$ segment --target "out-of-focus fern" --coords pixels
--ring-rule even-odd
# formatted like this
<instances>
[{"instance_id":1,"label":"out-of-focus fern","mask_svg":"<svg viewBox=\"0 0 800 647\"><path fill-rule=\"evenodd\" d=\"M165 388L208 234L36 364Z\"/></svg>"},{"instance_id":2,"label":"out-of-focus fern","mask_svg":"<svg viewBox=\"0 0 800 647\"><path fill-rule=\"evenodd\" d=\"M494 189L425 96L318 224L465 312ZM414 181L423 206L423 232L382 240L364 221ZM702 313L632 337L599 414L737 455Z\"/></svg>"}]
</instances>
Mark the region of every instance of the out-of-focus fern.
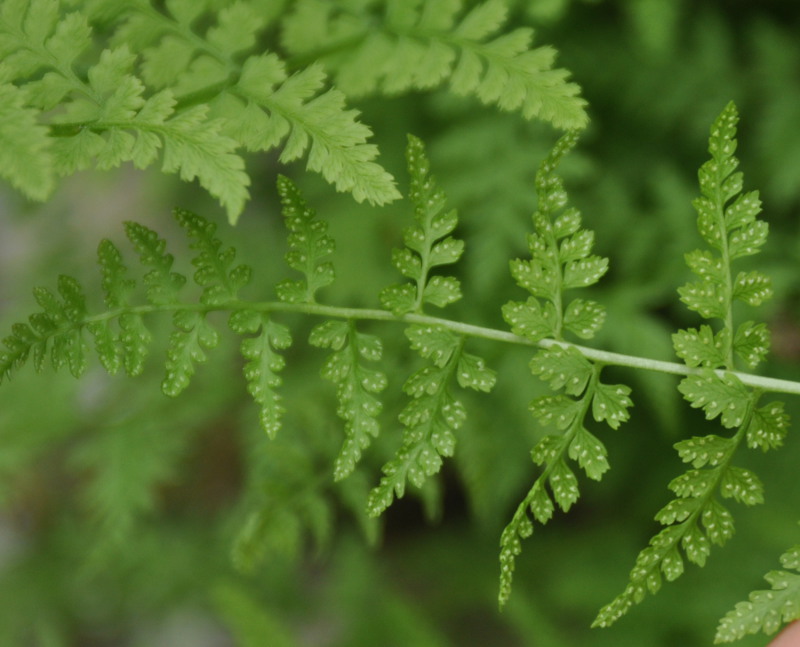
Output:
<instances>
[{"instance_id":1,"label":"out-of-focus fern","mask_svg":"<svg viewBox=\"0 0 800 647\"><path fill-rule=\"evenodd\" d=\"M464 12L462 0L387 0L360 12L350 3L319 0L299 0L293 12L283 24L283 44L299 60L320 60L334 71L337 85L349 95L358 96L379 91L390 94L436 87L448 80L453 92L460 95L476 95L483 103L495 105L504 110L519 110L527 118L541 118L561 128L576 128L586 125L585 102L578 96L579 87L567 81L568 72L553 68L555 52L551 47L530 48L532 29L520 28L497 35L508 18L505 0L487 0Z\"/></svg>"},{"instance_id":2,"label":"out-of-focus fern","mask_svg":"<svg viewBox=\"0 0 800 647\"><path fill-rule=\"evenodd\" d=\"M240 151L269 151L280 147L280 162L288 163L307 156L307 167L359 201L381 204L400 198L391 175L376 162L378 147L368 142L372 132L346 104L345 93L362 94L380 87L386 93L433 87L448 78L455 94L475 94L484 102L565 128L586 125L585 103L564 70L553 69L553 48L530 49L531 30L522 28L499 34L508 10L502 0L489 0L456 19L461 3L448 0L417 2L387 0L378 6L298 2L291 11L262 0L239 0L216 3L138 0L122 3L105 0L74 1L72 12L60 0L8 0L0 9L0 118L0 175L32 199L44 200L52 191L56 179L93 166L105 170L130 161L137 169L153 165L160 156L161 169L189 181L196 179L225 209L234 223L248 201L250 180ZM289 68L276 49L263 46L268 27L280 25L286 50L304 60ZM333 65L341 88L329 86L322 65ZM376 10L384 15L381 29L372 28Z\"/></svg>"}]
</instances>

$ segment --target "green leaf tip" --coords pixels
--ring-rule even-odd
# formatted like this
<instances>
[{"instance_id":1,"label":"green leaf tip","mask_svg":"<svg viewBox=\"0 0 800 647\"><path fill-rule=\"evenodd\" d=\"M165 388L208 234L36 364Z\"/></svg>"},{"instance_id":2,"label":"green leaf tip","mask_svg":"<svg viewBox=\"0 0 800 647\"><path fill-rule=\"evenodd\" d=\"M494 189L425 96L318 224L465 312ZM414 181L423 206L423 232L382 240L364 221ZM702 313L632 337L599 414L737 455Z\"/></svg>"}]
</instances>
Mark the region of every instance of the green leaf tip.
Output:
<instances>
[{"instance_id":1,"label":"green leaf tip","mask_svg":"<svg viewBox=\"0 0 800 647\"><path fill-rule=\"evenodd\" d=\"M405 248L394 250L392 256L394 266L404 276L411 279L413 283L396 284L383 289L379 295L383 306L397 315L413 312L422 313L425 303L442 308L460 299L462 295L459 281L453 276L430 275L433 268L456 263L464 252L464 242L450 235L458 224L457 211L446 210L447 198L430 173L430 165L422 140L409 134L406 154L407 166L410 179L409 198L414 207L415 225L404 229Z\"/></svg>"},{"instance_id":2,"label":"green leaf tip","mask_svg":"<svg viewBox=\"0 0 800 647\"><path fill-rule=\"evenodd\" d=\"M289 267L303 274L305 278L301 280L285 279L275 287L280 300L290 303L314 303L316 291L329 285L336 279L333 264L326 259L333 253L335 246L333 239L327 234L328 224L323 220L318 220L314 211L307 205L298 188L292 181L282 175L278 177L278 192L281 200L284 222L289 232L288 240L290 251L286 254L285 259Z\"/></svg>"},{"instance_id":3,"label":"green leaf tip","mask_svg":"<svg viewBox=\"0 0 800 647\"><path fill-rule=\"evenodd\" d=\"M503 316L513 332L536 342L546 338L561 339L565 330L582 339L590 339L599 331L605 320L605 308L592 300L573 299L564 307L563 294L565 290L591 286L602 278L608 268L608 259L592 254L594 232L581 228L581 215L577 210L567 207L568 197L561 178L556 171L562 159L577 143L580 132L573 130L560 137L537 171L535 183L539 206L533 217L535 232L529 236L528 244L531 255L530 260L515 259L510 262L510 271L517 284L532 295L526 302L509 302L502 308Z\"/></svg>"}]
</instances>

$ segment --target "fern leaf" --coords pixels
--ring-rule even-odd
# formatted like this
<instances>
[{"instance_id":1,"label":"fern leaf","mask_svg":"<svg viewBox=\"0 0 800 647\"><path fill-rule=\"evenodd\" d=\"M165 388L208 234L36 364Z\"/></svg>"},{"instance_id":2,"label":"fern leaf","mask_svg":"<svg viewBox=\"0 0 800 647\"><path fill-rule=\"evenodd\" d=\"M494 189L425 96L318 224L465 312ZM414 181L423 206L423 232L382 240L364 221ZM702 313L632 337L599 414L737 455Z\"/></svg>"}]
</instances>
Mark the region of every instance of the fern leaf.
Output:
<instances>
[{"instance_id":1,"label":"fern leaf","mask_svg":"<svg viewBox=\"0 0 800 647\"><path fill-rule=\"evenodd\" d=\"M171 270L174 258L171 254L165 252L166 241L159 237L157 233L140 224L130 221L125 223L125 230L127 236L139 255L142 265L153 268L144 276L144 281L147 288L147 298L152 304L159 305L173 303L177 300L177 293L186 282L186 277Z\"/></svg>"},{"instance_id":2,"label":"fern leaf","mask_svg":"<svg viewBox=\"0 0 800 647\"><path fill-rule=\"evenodd\" d=\"M335 277L332 263L323 260L333 252L335 247L333 239L327 234L328 223L316 219L316 214L305 202L296 186L286 177L280 176L278 180L278 191L281 198L285 223L290 233L288 240L290 250L285 257L287 263L291 268L305 274L305 280L282 280L276 288L280 300L291 303L315 303L315 291L332 283Z\"/></svg>"},{"instance_id":3,"label":"fern leaf","mask_svg":"<svg viewBox=\"0 0 800 647\"><path fill-rule=\"evenodd\" d=\"M120 354L126 373L134 377L142 372L151 337L139 313L123 312L118 320L120 330L118 336L111 332L109 322L96 321L89 327L96 339L96 345L103 345L103 350L97 348L101 360L108 371L113 374L118 370ZM123 309L129 306L129 296L136 286L135 281L127 278L127 270L123 262L120 250L110 241L104 238L98 246L98 263L101 269L106 306L110 309ZM146 238L146 233L140 227L130 224L131 230ZM169 278L170 261L165 270ZM121 353L117 346L117 340L121 346Z\"/></svg>"},{"instance_id":4,"label":"fern leaf","mask_svg":"<svg viewBox=\"0 0 800 647\"><path fill-rule=\"evenodd\" d=\"M533 216L536 232L529 237L530 260L515 259L510 264L511 273L517 284L532 294L525 302L512 301L503 306L503 316L513 332L535 341L547 338L562 339L564 329L583 339L589 339L599 330L605 319L605 309L599 304L591 300L573 299L564 307L562 301L562 290L591 286L598 281L608 269L608 259L591 254L594 241L594 233L581 227L581 216L577 210L565 208L568 198L561 179L555 172L560 160L577 142L577 132L571 132L561 137L539 169L536 179L538 210Z\"/></svg>"},{"instance_id":5,"label":"fern leaf","mask_svg":"<svg viewBox=\"0 0 800 647\"><path fill-rule=\"evenodd\" d=\"M218 118L223 132L250 150L270 150L287 139L280 160L289 162L308 152L308 169L321 174L340 191L350 192L356 200L382 204L399 198L393 179L376 161L377 147L366 142L371 135L370 129L356 120L357 112L345 108L344 96L335 88L321 93L325 75L321 68L313 65L289 77L284 63L274 54L250 55L241 65L237 61L240 54L253 48L258 33L267 22L262 8L246 2L237 2L221 11L203 39L191 33L190 26L206 9L198 7L188 14L177 6L167 5L171 16L152 12L149 7L140 7L141 15L129 19L123 35L145 45L159 41L144 51L143 77L156 87L172 87L179 99L200 97L213 105L213 115ZM233 221L238 214L232 197L229 212ZM236 177L238 168L230 168L228 174ZM201 111L203 106L195 106L186 112ZM207 187L213 193L222 187ZM203 184L204 176L197 172Z\"/></svg>"},{"instance_id":6,"label":"fern leaf","mask_svg":"<svg viewBox=\"0 0 800 647\"><path fill-rule=\"evenodd\" d=\"M155 160L157 150L163 147L162 170L167 173L178 173L183 180L190 181L197 178L200 184L225 207L232 222L239 216L248 197L249 178L244 171L244 161L234 153L237 143L220 133L224 122L207 119L209 107L201 104L175 114L171 90L166 90L147 99L143 98L144 84L131 73L136 59L125 45L102 53L99 62L88 71L88 88L78 85L74 88L89 98L77 98L69 104L60 121L83 125L76 135L60 137L54 148L58 170L63 175L90 166L95 160L99 168L112 168L126 161L133 161L137 167L143 168Z\"/></svg>"},{"instance_id":7,"label":"fern leaf","mask_svg":"<svg viewBox=\"0 0 800 647\"><path fill-rule=\"evenodd\" d=\"M586 125L585 101L579 97L579 87L568 81L568 72L553 68L555 52L551 47L531 48L532 31L524 28L495 36L507 19L507 5L501 0L489 0L475 6L459 19L462 3L449 0L421 3L393 0L387 2L383 19L378 25L370 16L359 17L320 0L300 0L283 24L283 44L294 55L322 60L334 71L337 86L352 97L379 91L390 94L437 87L448 80L453 93L475 95L483 102L506 110L520 111L526 119L541 118L560 128L579 128Z\"/></svg>"},{"instance_id":8,"label":"fern leaf","mask_svg":"<svg viewBox=\"0 0 800 647\"><path fill-rule=\"evenodd\" d=\"M282 416L285 411L280 396L275 389L282 383L279 373L285 363L284 358L275 351L287 348L291 345L291 337L288 328L271 320L267 314L248 310L238 310L231 315L230 326L236 333L259 333L254 337L249 337L243 340L241 346L241 353L247 361L244 367L244 375L247 381L248 391L260 408L259 418L262 427L270 438L274 438L279 430Z\"/></svg>"},{"instance_id":9,"label":"fern leaf","mask_svg":"<svg viewBox=\"0 0 800 647\"><path fill-rule=\"evenodd\" d=\"M755 401L754 396L746 396L747 417L733 438L723 438L716 436L698 437L675 444L681 459L695 467L672 481L669 486L677 496L656 515L656 520L667 526L650 540L650 544L638 556L625 590L613 601L602 609L595 620L593 626L609 626L649 593L656 593L660 588L663 576L670 582L680 576L684 569L680 549L691 562L704 566L713 544L723 545L733 535L734 529L732 514L716 499L717 492L722 498L732 498L746 505L763 503L763 487L757 477L750 471L731 465L731 459L745 436L745 430L750 427Z\"/></svg>"},{"instance_id":10,"label":"fern leaf","mask_svg":"<svg viewBox=\"0 0 800 647\"><path fill-rule=\"evenodd\" d=\"M800 545L796 545L781 556L780 561L785 570L768 572L764 577L772 588L768 591L753 591L749 596L749 600L737 603L734 609L728 612L719 623L715 638L715 643L733 642L749 634L753 634L762 631L766 634L773 634L781 625L800 618L800 575L793 571L800 571Z\"/></svg>"},{"instance_id":11,"label":"fern leaf","mask_svg":"<svg viewBox=\"0 0 800 647\"><path fill-rule=\"evenodd\" d=\"M450 385L454 378L463 387L483 391L491 390L495 382L495 375L479 357L463 354L463 338L442 328L427 326L411 326L405 331L413 348L432 362L410 376L402 388L412 399L398 417L405 427L402 446L393 459L382 467L384 475L368 497L367 510L370 516L376 517L390 506L395 497L400 498L404 496L407 482L420 488L427 478L439 472L444 458L452 456L455 445L455 432L464 422L466 414L463 404L450 393Z\"/></svg>"},{"instance_id":12,"label":"fern leaf","mask_svg":"<svg viewBox=\"0 0 800 647\"><path fill-rule=\"evenodd\" d=\"M162 169L166 173L179 172L181 179L189 181L197 177L200 184L226 208L231 222L235 223L248 197L247 187L251 181L243 170L244 166L242 158L232 152L236 143L220 134L223 124L218 120L210 121L206 119L207 107L198 106L177 115L163 124L141 124L160 131L164 139L164 155Z\"/></svg>"},{"instance_id":13,"label":"fern leaf","mask_svg":"<svg viewBox=\"0 0 800 647\"><path fill-rule=\"evenodd\" d=\"M236 251L232 248L222 249L222 242L214 236L216 225L194 213L181 209L176 209L174 213L176 220L184 229L192 242L190 246L198 254L191 262L197 269L194 275L195 282L204 289L199 300L204 304L214 306L236 300L238 291L250 281L252 270L248 265L232 266Z\"/></svg>"},{"instance_id":14,"label":"fern leaf","mask_svg":"<svg viewBox=\"0 0 800 647\"><path fill-rule=\"evenodd\" d=\"M591 362L575 346L556 344L539 350L530 362L531 372L563 394L540 396L531 403L531 413L544 425L554 425L562 433L546 435L532 450L533 463L544 467L501 535L499 604L503 606L510 596L516 559L522 552L522 540L533 534L534 522L545 525L552 516L557 505L566 513L579 497L578 480L567 460L575 461L591 480L600 480L609 467L605 445L584 426L590 409L594 419L616 429L629 418L628 410L633 404L628 386L620 384L605 384L599 379L602 367ZM593 285L607 270L608 260L592 254L594 233L582 228L579 211L567 207L567 194L556 170L561 159L577 143L577 132L570 132L560 138L537 172L536 181L538 208L533 217L535 232L528 237L531 260L514 259L510 264L511 274L519 286L531 294L525 302L509 302L502 307L503 316L513 332L536 342L546 338L562 341L564 329L583 339L592 337L603 324L605 313L600 304L582 299L564 300L565 290ZM487 11L486 5L472 11ZM477 21L470 29L481 29Z\"/></svg>"},{"instance_id":15,"label":"fern leaf","mask_svg":"<svg viewBox=\"0 0 800 647\"><path fill-rule=\"evenodd\" d=\"M736 125L739 117L735 106L731 101L725 108L712 125L709 141L710 160L703 164L699 173L701 196L693 202L698 215L697 226L701 235L713 250L703 251L697 250L686 256L687 264L700 280L683 286L679 290L682 302L705 318L723 320L725 328L722 334L726 335L725 364L729 369L734 359L731 343L737 331L732 330L726 317L731 310L733 300L739 300L756 307L772 295L770 279L758 271L741 272L734 277L730 272L731 262L740 257L756 253L766 240L768 225L757 219L761 207L757 192L742 193L743 175L736 171L739 162L734 155L736 148ZM742 349L749 364L762 354L750 355Z\"/></svg>"},{"instance_id":16,"label":"fern leaf","mask_svg":"<svg viewBox=\"0 0 800 647\"><path fill-rule=\"evenodd\" d=\"M734 329L733 303L735 299L758 306L770 293L769 280L759 272L732 274L732 262L745 252L754 254L760 244L747 232L754 232L757 239L766 234L766 224L754 219L760 210L757 193L741 194L743 177L736 169L736 107L730 102L712 125L709 140L710 160L702 165L699 174L701 197L695 200L698 231L711 250L696 250L686 255L687 265L700 280L678 288L683 303L706 319L721 319L719 330L710 325L680 331L672 336L675 351L689 367L699 367L680 382L678 389L692 407L702 409L708 421L718 417L723 427L736 430L730 439L714 435L682 441L675 445L682 460L694 467L669 483L676 497L655 516L664 527L638 556L625 590L599 612L593 626L609 626L647 595L658 591L664 576L669 582L684 573L682 550L688 560L703 566L714 544L723 545L734 533L733 517L716 497L731 498L748 506L763 503L763 487L753 472L731 465L733 456L742 443L765 450L780 445L788 424L781 402L757 407L760 392L744 385L731 371L736 353L752 367L767 353L769 338L764 327L748 322Z\"/></svg>"},{"instance_id":17,"label":"fern leaf","mask_svg":"<svg viewBox=\"0 0 800 647\"><path fill-rule=\"evenodd\" d=\"M334 465L334 479L340 481L352 473L365 451L379 432L378 414L382 411L381 402L374 396L385 389L388 381L384 373L364 366L360 360L378 361L382 354L382 344L378 338L358 332L353 321L326 321L312 329L309 341L312 345L333 350L321 370L321 375L337 385L337 397L340 403L337 413L345 422L345 441Z\"/></svg>"},{"instance_id":18,"label":"fern leaf","mask_svg":"<svg viewBox=\"0 0 800 647\"><path fill-rule=\"evenodd\" d=\"M539 352L532 362L532 371L555 389L563 389L565 393L579 396L571 397L562 394L541 396L531 403L531 413L544 425L554 425L564 433L547 435L532 449L531 456L534 463L544 468L501 535L499 604L503 606L510 597L516 558L522 553L522 541L533 533L534 521L544 525L551 519L555 508L554 502L566 513L579 498L578 480L567 460L575 461L591 480L600 480L609 467L606 448L599 439L585 428L585 419L591 409L595 421L605 422L614 430L629 418L628 410L633 404L629 397L630 389L624 385L613 385L602 383L599 378L601 369L593 366L572 347L554 347Z\"/></svg>"},{"instance_id":19,"label":"fern leaf","mask_svg":"<svg viewBox=\"0 0 800 647\"><path fill-rule=\"evenodd\" d=\"M409 136L406 154L408 169L411 180L409 196L414 206L415 225L404 230L405 249L393 251L393 263L400 273L413 280L414 284L407 283L390 286L381 292L380 296L383 306L398 315L410 312L422 312L423 304L428 303L443 308L461 298L460 283L453 277L435 276L429 279L429 273L434 267L455 263L461 257L464 247L463 242L448 235L454 230L457 224L456 210L445 211L446 195L436 186L435 179L430 174L430 165L426 156L423 143L417 138Z\"/></svg>"},{"instance_id":20,"label":"fern leaf","mask_svg":"<svg viewBox=\"0 0 800 647\"><path fill-rule=\"evenodd\" d=\"M207 321L203 313L182 310L175 313L173 318L175 329L171 335L169 347L167 352L166 375L162 383L162 392L171 397L175 397L189 385L190 379L195 371L195 363L204 363L207 359L204 351L216 347L219 342L219 336L217 332Z\"/></svg>"},{"instance_id":21,"label":"fern leaf","mask_svg":"<svg viewBox=\"0 0 800 647\"><path fill-rule=\"evenodd\" d=\"M8 83L1 83L0 88L0 177L6 179L16 188L33 200L44 200L51 193L54 184L53 175L53 163L46 130L38 121L38 111L26 105L25 92ZM0 69L0 80L3 75Z\"/></svg>"},{"instance_id":22,"label":"fern leaf","mask_svg":"<svg viewBox=\"0 0 800 647\"><path fill-rule=\"evenodd\" d=\"M308 152L308 169L321 174L340 191L350 192L358 202L365 200L374 204L384 204L400 197L391 175L374 161L378 152L374 145L366 143L371 134L370 129L356 120L357 111L346 109L344 95L334 88L318 95L326 77L321 67L313 65L290 77L286 73L284 64L272 54L247 59L238 83L231 91L234 100L226 102L224 116L234 128L232 132L242 144L253 150L268 150L288 136L280 160L287 163ZM246 120L242 123L236 123L240 116Z\"/></svg>"}]
</instances>

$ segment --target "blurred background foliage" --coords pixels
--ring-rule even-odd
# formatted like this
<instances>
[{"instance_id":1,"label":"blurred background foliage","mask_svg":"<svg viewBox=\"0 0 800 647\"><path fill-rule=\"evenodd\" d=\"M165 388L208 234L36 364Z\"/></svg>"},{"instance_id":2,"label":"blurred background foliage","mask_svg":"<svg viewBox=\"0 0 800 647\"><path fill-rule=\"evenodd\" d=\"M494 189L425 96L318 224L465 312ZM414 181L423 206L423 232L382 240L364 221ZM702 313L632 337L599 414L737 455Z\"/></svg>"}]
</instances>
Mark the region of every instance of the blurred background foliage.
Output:
<instances>
[{"instance_id":1,"label":"blurred background foliage","mask_svg":"<svg viewBox=\"0 0 800 647\"><path fill-rule=\"evenodd\" d=\"M791 432L783 449L766 456L751 451L739 459L764 479L768 503L753 509L734 508L738 534L701 569L694 567L609 630L589 630L595 612L623 588L635 555L657 528L652 516L670 498L665 484L682 469L671 445L679 438L718 431L678 399L675 377L619 371L619 379L634 386L633 418L617 432L602 431L613 468L600 484L581 482L582 498L569 515L559 515L525 543L508 609L496 611L499 533L536 474L528 453L541 434L526 405L542 389L527 369L528 350L474 343L500 376L493 394L470 397L455 456L431 486L396 503L379 523L364 517L365 496L400 440L401 383L418 365L397 326L364 326L384 340L388 386L380 438L352 478L334 485L331 467L343 435L332 386L316 377L324 355L304 342L312 322L288 317L295 343L286 355L284 428L272 443L258 429L256 410L244 388L236 340L228 334L184 395L169 401L159 390L169 318L155 324L157 341L144 377L109 377L97 366L83 380L26 369L0 389L0 638L1 647L450 646L698 646L711 644L717 619L762 582L782 551L798 541L797 434ZM667 360L673 359L670 333L698 321L678 301L675 289L689 277L681 255L699 245L692 205L711 121L731 98L742 114L738 149L747 189L760 189L772 236L756 262L774 279L776 296L765 311L775 339L767 374L797 380L800 355L800 220L800 6L789 0L511 0L513 23L536 27L536 44L553 44L590 104L591 125L563 167L568 189L612 268L595 293L610 313L597 347ZM0 197L0 313L4 331L33 311L32 285L54 285L57 273L70 273L100 292L93 252L101 236L122 242L121 220L135 219L169 237L184 273L189 271L187 250L168 214L176 204L218 221L221 235L257 272L248 297L272 300L274 283L289 274L282 261L286 245L275 192L276 159L261 156L249 160L254 199L234 230L206 194L154 172L85 172L65 182L48 205L29 205L5 186ZM447 316L501 328L500 305L521 295L508 276L508 259L527 255L525 238L535 206L533 174L558 132L439 92L352 101L375 130L383 164L404 183L403 148L407 131L426 140L434 172L459 213L467 251L459 270L466 296ZM408 202L372 209L336 193L298 166L288 169L337 239L337 282L321 296L330 304L375 307L379 289L397 279L388 257L412 217ZM800 421L800 403L788 398L788 411ZM758 635L738 644L764 645Z\"/></svg>"}]
</instances>

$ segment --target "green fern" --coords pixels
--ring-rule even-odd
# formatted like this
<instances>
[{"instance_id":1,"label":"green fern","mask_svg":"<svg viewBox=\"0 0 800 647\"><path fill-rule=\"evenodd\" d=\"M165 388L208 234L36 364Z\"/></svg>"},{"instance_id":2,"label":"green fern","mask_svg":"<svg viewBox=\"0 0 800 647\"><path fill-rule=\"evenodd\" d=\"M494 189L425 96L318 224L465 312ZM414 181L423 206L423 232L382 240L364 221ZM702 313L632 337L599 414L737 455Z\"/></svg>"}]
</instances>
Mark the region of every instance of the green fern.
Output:
<instances>
[{"instance_id":1,"label":"green fern","mask_svg":"<svg viewBox=\"0 0 800 647\"><path fill-rule=\"evenodd\" d=\"M329 320L316 326L311 332L309 343L315 346L333 349L320 372L323 377L337 385L337 395L339 402L338 414L345 422L345 442L334 464L334 479L338 481L351 474L374 437L378 436L380 428L378 418L383 406L376 396L387 387L387 376L380 371L363 365L360 360L379 361L382 356L382 344L378 337L359 332L354 320L344 321Z\"/></svg>"},{"instance_id":2,"label":"green fern","mask_svg":"<svg viewBox=\"0 0 800 647\"><path fill-rule=\"evenodd\" d=\"M733 320L734 301L755 307L770 295L770 281L758 271L733 272L732 261L757 252L766 240L767 225L756 218L761 207L756 193L743 193L735 156L736 109L731 103L711 127L711 160L701 167L698 229L710 248L685 255L697 279L678 290L684 304L711 322L675 333L673 343L681 364L607 352L575 344L567 338L592 339L604 323L605 308L591 299L570 297L570 291L595 285L608 269L608 260L592 253L595 237L569 203L557 166L578 140L575 130L562 136L535 176L538 205L528 243L530 258L510 261L511 276L528 294L526 301L509 301L501 310L510 332L427 314L428 307L444 308L462 297L459 280L439 272L461 259L465 245L454 236L459 220L432 175L422 141L409 136L407 155L414 223L403 231L405 247L392 253L393 266L407 279L380 292L381 309L351 308L325 304L318 295L334 281L332 236L290 180L281 176L277 184L289 237L286 264L303 278L279 281L275 302L244 298L253 271L217 238L216 225L186 210L175 209L175 217L189 241L194 271L190 280L178 270L163 238L140 224L127 222L124 229L142 268L135 279L118 247L104 239L97 249L106 308L94 314L79 282L61 275L54 290L36 287L33 297L41 310L13 326L0 353L0 382L31 362L36 370L67 367L77 378L86 372L92 346L107 372L142 373L152 337L145 321L161 312L173 317L161 391L172 397L188 387L197 368L222 340L212 313L227 313L230 330L244 336L240 346L246 387L258 406L261 426L270 438L276 438L286 406L279 391L285 350L292 342L292 332L280 319L288 313L323 318L311 331L309 344L330 350L320 374L336 386L337 413L344 422L344 440L332 471L348 507L361 506L358 519L371 538L377 533L375 519L411 486L432 492L433 477L455 450L457 431L466 421L466 408L455 387L488 393L497 380L483 359L466 350L471 337L536 349L529 370L558 393L539 396L529 408L542 425L556 428L537 443L530 454L541 470L500 537L500 604L507 602L522 541L551 519L557 506L567 512L580 496L575 464L592 480L600 480L609 468L607 451L593 428L601 422L616 430L629 419L630 387L604 382L603 370L610 365L682 375L679 391L690 405L732 432L683 439L674 446L689 469L668 485L676 497L655 516L664 528L638 556L625 591L599 613L594 625L608 626L646 596L683 573L685 559L703 565L713 544L724 544L733 534L732 516L721 500L732 499L749 506L763 502L763 487L757 475L732 463L741 445L766 450L781 446L789 424L782 402L761 401L766 392L800 393L799 384L736 371L738 361L753 369L766 355L770 340L765 324ZM332 507L321 491L323 481L302 439L281 433L268 452L251 452L258 496L248 502L244 526L234 546L234 563L247 571L265 559L267 545L296 549L303 528L310 528L321 546L332 533ZM408 400L397 417L404 428L398 450L384 466L380 482L370 490L364 470L356 469L379 432L387 376L382 370L383 344L377 336L362 331L363 321L402 324L411 348L425 361L402 385ZM722 621L720 640L763 627L771 631L779 612L769 596L758 594L735 616ZM169 473L177 442L160 448L160 458L131 477L146 486ZM114 525L121 528L153 502L138 489L125 497ZM796 616L795 577L783 574L770 580L781 592L783 619ZM108 470L97 481L110 492L123 487ZM88 497L111 518L110 506L96 491ZM84 454L79 463L95 466L100 445ZM120 437L106 438L109 447L119 447ZM796 568L793 552L783 566Z\"/></svg>"},{"instance_id":3,"label":"green fern","mask_svg":"<svg viewBox=\"0 0 800 647\"><path fill-rule=\"evenodd\" d=\"M381 482L370 494L367 505L370 516L378 516L397 498L404 496L407 481L420 488L427 478L440 471L444 457L452 456L455 446L455 432L466 420L466 411L461 401L452 396L450 386L455 381L463 388L487 392L494 388L495 373L486 367L483 359L465 352L463 336L435 325L410 325L405 332L412 349L430 362L410 376L403 386L404 392L412 398L398 417L404 426L403 443L395 457L384 466ZM380 293L381 303L396 316L412 313L422 314L425 303L445 307L461 298L460 284L455 277L429 274L434 267L455 263L463 253L463 242L448 235L457 227L457 213L453 210L445 210L446 197L430 174L430 165L420 140L409 135L407 151L408 170L411 180L409 196L414 206L415 225L404 230L405 249L393 251L392 259L395 268L414 282L389 286Z\"/></svg>"},{"instance_id":4,"label":"green fern","mask_svg":"<svg viewBox=\"0 0 800 647\"><path fill-rule=\"evenodd\" d=\"M104 170L131 161L138 169L152 165L162 150L162 170L199 183L221 203L234 223L248 198L249 179L237 148L263 152L284 143L281 160L288 163L308 152L308 168L321 173L340 190L351 192L355 198L380 204L400 197L389 174L374 162L376 146L365 143L372 131L356 120L356 112L345 108L343 95L333 88L323 92L324 73L314 64L290 78L282 61L273 53L258 52L258 34L266 25L258 3L236 2L221 8L216 23L200 35L194 28L211 9L202 3L167 2L165 14L144 0L129 3L87 2L86 11L92 18L119 25L111 40L114 45L104 50L83 75L77 63L94 54L87 15L78 11L63 15L58 0L12 0L0 9L0 54L5 59L0 78L7 118L0 138L9 154L30 161L23 172L0 157L0 173L32 198L44 199L53 187L53 172L63 176L94 165ZM50 125L50 137L46 137L40 120Z\"/></svg>"},{"instance_id":5,"label":"green fern","mask_svg":"<svg viewBox=\"0 0 800 647\"><path fill-rule=\"evenodd\" d=\"M749 601L738 602L734 609L727 613L720 621L715 638L715 643L733 642L749 634L761 632L772 635L782 624L800 619L800 575L788 571L800 571L800 545L796 545L781 556L780 560L783 567L790 570L771 571L764 577L773 588L768 591L755 591L750 594Z\"/></svg>"},{"instance_id":6,"label":"green fern","mask_svg":"<svg viewBox=\"0 0 800 647\"><path fill-rule=\"evenodd\" d=\"M356 200L380 205L400 197L392 177L376 162L378 147L368 142L372 132L346 104L344 92L356 94L381 88L389 93L436 86L448 78L455 94L471 94L504 110L519 110L525 118L541 118L561 127L580 127L586 124L585 104L563 70L553 69L554 51L548 47L530 50L531 30L521 29L498 35L508 12L502 0L490 0L456 19L461 3L444 0L420 2L386 0L383 29L371 31L371 14L364 6L357 37L351 34L353 14L330 3L298 2L290 13L279 4L250 0L217 3L139 0L123 3L100 0L73 2L77 10L68 12L59 0L8 0L0 9L0 93L3 125L0 129L0 175L32 199L43 200L51 194L56 179L90 167L109 169L129 162L141 170L160 160L162 171L199 184L221 203L234 223L249 199L249 181L241 151L262 152L280 148L280 161L288 164L306 155L308 169L320 174L338 190L351 193ZM304 64L290 67L276 52L262 47L264 32L279 22L287 51L302 55ZM332 64L341 88L328 87L323 64ZM340 66L327 55L332 47L345 57Z\"/></svg>"},{"instance_id":7,"label":"green fern","mask_svg":"<svg viewBox=\"0 0 800 647\"><path fill-rule=\"evenodd\" d=\"M560 160L577 143L577 132L563 135L536 175L538 209L533 218L536 232L528 237L531 260L515 260L510 263L511 273L518 285L532 294L525 302L509 302L503 308L503 316L515 334L541 345L544 339L553 340L535 355L530 364L532 373L563 394L541 396L530 404L531 413L545 426L554 425L561 433L545 436L532 450L532 460L544 469L518 507L501 536L499 603L504 606L510 595L516 558L522 551L521 541L533 533L533 520L543 525L552 518L555 503L566 513L577 500L579 495L577 478L566 460L576 461L590 479L599 480L608 469L607 452L601 441L584 427L590 408L595 421L604 421L615 430L629 418L628 409L632 405L629 386L603 384L600 379L603 364L592 362L573 346L563 344L565 330L583 339L591 338L603 324L605 312L598 303L575 298L565 305L564 294L566 290L594 285L607 271L608 259L591 254L595 234L581 227L581 216L576 209L566 209L567 195L561 179L555 172Z\"/></svg>"},{"instance_id":8,"label":"green fern","mask_svg":"<svg viewBox=\"0 0 800 647\"><path fill-rule=\"evenodd\" d=\"M568 75L564 70L553 69L555 52L551 47L530 48L532 29L520 28L498 35L507 18L508 6L503 0L489 0L473 7L465 13L462 0L387 0L367 13L358 16L345 2L327 2L323 0L299 0L283 27L283 45L300 60L321 60L334 71L337 84L347 95L358 96L378 91L395 94L415 89L431 89L449 80L451 90L458 95L474 95L482 102L509 111L520 111L526 119L541 118L561 128L578 128L586 125L585 101L578 96L580 88L567 81Z\"/></svg>"},{"instance_id":9,"label":"green fern","mask_svg":"<svg viewBox=\"0 0 800 647\"><path fill-rule=\"evenodd\" d=\"M681 549L688 560L703 566L713 544L724 545L735 532L731 513L717 498L731 498L748 506L763 502L763 485L752 471L732 465L735 453L743 443L765 450L780 444L789 424L780 401L758 407L762 389L746 387L733 371L737 354L751 369L763 359L769 347L769 335L763 324L746 321L734 327L733 305L736 300L755 306L771 295L769 279L758 271L733 274L732 262L739 257L757 253L767 238L767 224L755 218L761 210L757 192L742 193L743 177L735 157L737 112L731 102L713 123L709 140L711 159L700 168L699 179L702 196L693 202L698 214L698 231L712 250L696 250L686 255L687 264L699 280L678 289L683 303L706 319L720 319L723 325L715 332L711 326L678 331L673 337L676 354L695 370L681 381L679 390L692 407L702 409L708 421L719 417L723 428L735 430L731 437L712 435L684 440L675 445L681 459L693 468L669 483L676 497L655 516L664 527L638 556L625 591L599 612L594 624L607 627L648 594L658 592L663 577L672 582L685 571Z\"/></svg>"}]
</instances>

